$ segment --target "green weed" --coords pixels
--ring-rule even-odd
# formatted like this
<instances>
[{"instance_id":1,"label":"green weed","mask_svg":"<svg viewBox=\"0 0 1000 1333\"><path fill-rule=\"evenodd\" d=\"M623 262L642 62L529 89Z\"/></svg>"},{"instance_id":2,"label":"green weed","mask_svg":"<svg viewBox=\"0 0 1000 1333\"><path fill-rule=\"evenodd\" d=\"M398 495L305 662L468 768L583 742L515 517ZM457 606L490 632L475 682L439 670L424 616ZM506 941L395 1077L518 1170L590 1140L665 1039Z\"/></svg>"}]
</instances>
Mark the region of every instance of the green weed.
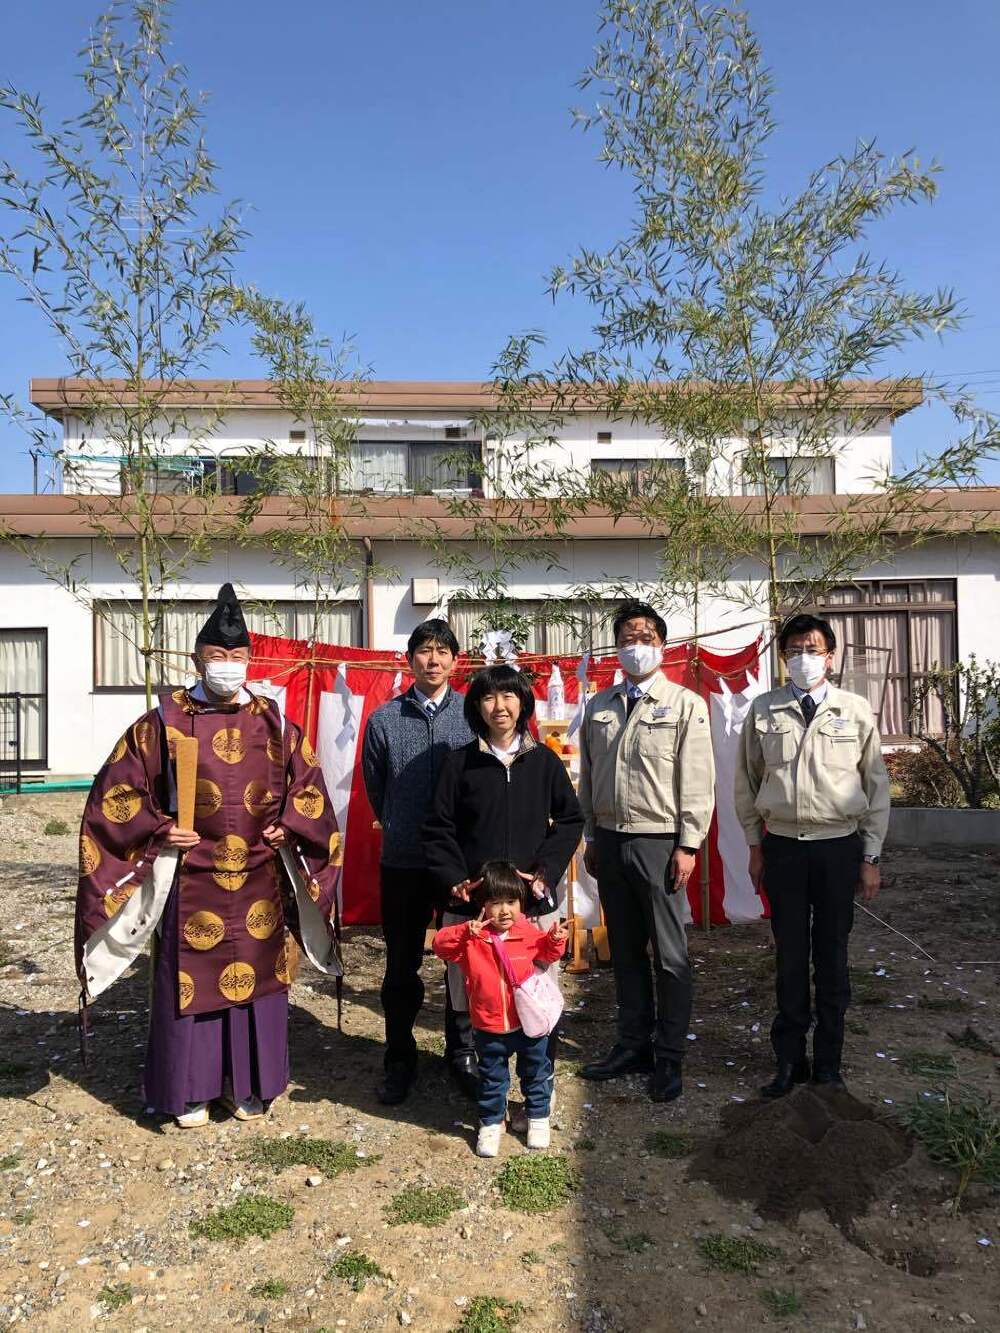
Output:
<instances>
[{"instance_id":1,"label":"green weed","mask_svg":"<svg viewBox=\"0 0 1000 1333\"><path fill-rule=\"evenodd\" d=\"M575 1142L574 1147L575 1151L584 1152L590 1152L595 1151L597 1146L594 1139L586 1137L582 1137Z\"/></svg>"},{"instance_id":2,"label":"green weed","mask_svg":"<svg viewBox=\"0 0 1000 1333\"><path fill-rule=\"evenodd\" d=\"M64 836L71 832L70 827L64 820L58 819L51 819L46 824L44 828L44 834L51 836Z\"/></svg>"},{"instance_id":3,"label":"green weed","mask_svg":"<svg viewBox=\"0 0 1000 1333\"><path fill-rule=\"evenodd\" d=\"M340 1256L327 1273L327 1277L334 1277L344 1280L355 1292L362 1291L368 1280L374 1278L387 1278L386 1274L377 1263L360 1251L348 1251Z\"/></svg>"},{"instance_id":4,"label":"green weed","mask_svg":"<svg viewBox=\"0 0 1000 1333\"><path fill-rule=\"evenodd\" d=\"M885 978L876 977L872 971L859 968L850 968L850 975L852 1002L866 1006L877 1006L887 1003L892 997L892 992Z\"/></svg>"},{"instance_id":5,"label":"green weed","mask_svg":"<svg viewBox=\"0 0 1000 1333\"><path fill-rule=\"evenodd\" d=\"M507 1333L516 1327L525 1311L525 1306L519 1302L510 1302L500 1297L486 1296L479 1296L470 1301L464 1312L459 1324L455 1326L454 1333Z\"/></svg>"},{"instance_id":6,"label":"green weed","mask_svg":"<svg viewBox=\"0 0 1000 1333\"><path fill-rule=\"evenodd\" d=\"M279 1299L287 1295L291 1289L290 1285L282 1279L271 1278L256 1283L249 1288L249 1295L256 1298L271 1299Z\"/></svg>"},{"instance_id":7,"label":"green weed","mask_svg":"<svg viewBox=\"0 0 1000 1333\"><path fill-rule=\"evenodd\" d=\"M542 1255L536 1250L530 1249L521 1254L520 1261L524 1267L529 1268L542 1262Z\"/></svg>"},{"instance_id":8,"label":"green weed","mask_svg":"<svg viewBox=\"0 0 1000 1333\"><path fill-rule=\"evenodd\" d=\"M406 1187L391 1200L384 1210L389 1226L416 1224L430 1227L443 1224L453 1212L465 1206L465 1200L457 1189L451 1187L431 1188L412 1185Z\"/></svg>"},{"instance_id":9,"label":"green weed","mask_svg":"<svg viewBox=\"0 0 1000 1333\"><path fill-rule=\"evenodd\" d=\"M7 1171L12 1170L18 1167L20 1163L20 1154L16 1152L11 1152L0 1157L0 1171Z\"/></svg>"},{"instance_id":10,"label":"green weed","mask_svg":"<svg viewBox=\"0 0 1000 1333\"><path fill-rule=\"evenodd\" d=\"M130 1304L135 1294L133 1286L128 1283L115 1284L107 1283L98 1293L98 1299L107 1311L117 1311Z\"/></svg>"},{"instance_id":11,"label":"green weed","mask_svg":"<svg viewBox=\"0 0 1000 1333\"><path fill-rule=\"evenodd\" d=\"M904 1122L923 1144L931 1160L956 1171L959 1179L952 1210L958 1212L965 1192L971 1182L977 1179L992 1185L1000 1185L1000 1120L994 1112L989 1098L967 1089L952 1096L947 1090L940 1097L919 1099L904 1117Z\"/></svg>"},{"instance_id":12,"label":"green weed","mask_svg":"<svg viewBox=\"0 0 1000 1333\"><path fill-rule=\"evenodd\" d=\"M642 1253L655 1245L655 1240L650 1234L644 1231L640 1231L633 1233L623 1233L615 1223L604 1227L604 1233L611 1242L619 1248L630 1253Z\"/></svg>"},{"instance_id":13,"label":"green weed","mask_svg":"<svg viewBox=\"0 0 1000 1333\"><path fill-rule=\"evenodd\" d=\"M956 995L941 995L933 996L926 994L921 994L918 998L918 1007L927 1010L937 1012L960 1012L968 1009L968 1003L963 997Z\"/></svg>"},{"instance_id":14,"label":"green weed","mask_svg":"<svg viewBox=\"0 0 1000 1333\"><path fill-rule=\"evenodd\" d=\"M672 1160L688 1155L692 1149L692 1144L690 1138L683 1134L664 1129L659 1129L647 1135L645 1142L647 1148L651 1154L664 1158Z\"/></svg>"},{"instance_id":15,"label":"green weed","mask_svg":"<svg viewBox=\"0 0 1000 1333\"><path fill-rule=\"evenodd\" d=\"M215 1241L231 1240L241 1243L253 1235L267 1240L276 1233L289 1227L294 1215L294 1208L263 1195L247 1194L234 1205L221 1208L201 1219L193 1220L188 1226L193 1237Z\"/></svg>"},{"instance_id":16,"label":"green weed","mask_svg":"<svg viewBox=\"0 0 1000 1333\"><path fill-rule=\"evenodd\" d=\"M293 1166L304 1166L320 1172L329 1178L333 1178L344 1172L353 1171L373 1164L379 1160L379 1156L360 1156L355 1146L343 1141L331 1141L326 1139L298 1137L285 1139L260 1139L251 1144L243 1155L245 1160L259 1165L271 1167L276 1173Z\"/></svg>"},{"instance_id":17,"label":"green weed","mask_svg":"<svg viewBox=\"0 0 1000 1333\"><path fill-rule=\"evenodd\" d=\"M772 1315L779 1318L787 1318L801 1313L802 1307L801 1299L793 1289L768 1288L760 1293L762 1302Z\"/></svg>"},{"instance_id":18,"label":"green weed","mask_svg":"<svg viewBox=\"0 0 1000 1333\"><path fill-rule=\"evenodd\" d=\"M511 1158L499 1173L497 1183L504 1204L513 1210L531 1213L541 1213L560 1207L580 1186L579 1177L565 1158L545 1155L528 1155Z\"/></svg>"},{"instance_id":19,"label":"green weed","mask_svg":"<svg viewBox=\"0 0 1000 1333\"><path fill-rule=\"evenodd\" d=\"M754 1275L759 1264L779 1256L780 1251L773 1246L748 1238L727 1237L720 1233L713 1233L699 1241L698 1248L703 1257L714 1267L722 1271Z\"/></svg>"},{"instance_id":20,"label":"green weed","mask_svg":"<svg viewBox=\"0 0 1000 1333\"><path fill-rule=\"evenodd\" d=\"M945 1053L916 1050L906 1054L900 1063L905 1072L925 1078L950 1078L956 1075L958 1071L955 1059L951 1054Z\"/></svg>"}]
</instances>

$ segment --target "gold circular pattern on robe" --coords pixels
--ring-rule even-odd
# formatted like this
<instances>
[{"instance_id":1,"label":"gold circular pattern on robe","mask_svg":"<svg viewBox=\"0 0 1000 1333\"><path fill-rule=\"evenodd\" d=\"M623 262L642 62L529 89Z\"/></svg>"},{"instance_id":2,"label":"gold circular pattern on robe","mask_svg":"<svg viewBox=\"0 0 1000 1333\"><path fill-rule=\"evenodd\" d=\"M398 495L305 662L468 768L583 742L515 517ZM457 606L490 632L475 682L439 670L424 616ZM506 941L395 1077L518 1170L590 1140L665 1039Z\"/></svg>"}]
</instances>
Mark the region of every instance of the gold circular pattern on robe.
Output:
<instances>
[{"instance_id":1,"label":"gold circular pattern on robe","mask_svg":"<svg viewBox=\"0 0 1000 1333\"><path fill-rule=\"evenodd\" d=\"M123 735L115 744L106 761L106 765L110 765L116 763L125 755L127 748L127 738Z\"/></svg>"},{"instance_id":2,"label":"gold circular pattern on robe","mask_svg":"<svg viewBox=\"0 0 1000 1333\"><path fill-rule=\"evenodd\" d=\"M256 976L253 966L243 962L234 962L225 967L219 976L218 985L219 990L226 999L235 1002L244 1002L250 999L256 986Z\"/></svg>"},{"instance_id":3,"label":"gold circular pattern on robe","mask_svg":"<svg viewBox=\"0 0 1000 1333\"><path fill-rule=\"evenodd\" d=\"M316 766L318 762L316 753L307 737L303 735L301 746L301 750L302 758L308 766Z\"/></svg>"},{"instance_id":4,"label":"gold circular pattern on robe","mask_svg":"<svg viewBox=\"0 0 1000 1333\"><path fill-rule=\"evenodd\" d=\"M106 818L112 823L121 824L131 821L139 812L142 802L139 793L130 784L120 783L110 788L102 797L102 810Z\"/></svg>"},{"instance_id":5,"label":"gold circular pattern on robe","mask_svg":"<svg viewBox=\"0 0 1000 1333\"><path fill-rule=\"evenodd\" d=\"M322 814L325 807L325 801L322 792L316 787L308 784L293 796L293 803L295 810L305 818L312 820L318 819Z\"/></svg>"},{"instance_id":6,"label":"gold circular pattern on robe","mask_svg":"<svg viewBox=\"0 0 1000 1333\"><path fill-rule=\"evenodd\" d=\"M236 764L242 762L247 753L247 747L241 732L238 728L222 728L215 733L211 743L213 752L222 761L228 764Z\"/></svg>"},{"instance_id":7,"label":"gold circular pattern on robe","mask_svg":"<svg viewBox=\"0 0 1000 1333\"><path fill-rule=\"evenodd\" d=\"M88 834L81 834L79 849L79 868L81 876L87 876L93 874L100 864L102 859L100 848L94 839Z\"/></svg>"},{"instance_id":8,"label":"gold circular pattern on robe","mask_svg":"<svg viewBox=\"0 0 1000 1333\"><path fill-rule=\"evenodd\" d=\"M287 942L284 942L278 952L275 963L275 977L285 985L291 985L291 979L289 966Z\"/></svg>"},{"instance_id":9,"label":"gold circular pattern on robe","mask_svg":"<svg viewBox=\"0 0 1000 1333\"><path fill-rule=\"evenodd\" d=\"M205 818L212 816L219 810L222 804L222 792L217 784L207 779L198 779L196 783L194 808L196 817Z\"/></svg>"},{"instance_id":10,"label":"gold circular pattern on robe","mask_svg":"<svg viewBox=\"0 0 1000 1333\"><path fill-rule=\"evenodd\" d=\"M221 917L211 911L197 911L186 919L183 929L183 936L188 945L195 950L207 951L217 946L225 936L225 926Z\"/></svg>"},{"instance_id":11,"label":"gold circular pattern on robe","mask_svg":"<svg viewBox=\"0 0 1000 1333\"><path fill-rule=\"evenodd\" d=\"M133 880L127 884L115 887L104 894L103 905L106 916L110 919L115 916L128 901L137 887L137 882Z\"/></svg>"},{"instance_id":12,"label":"gold circular pattern on robe","mask_svg":"<svg viewBox=\"0 0 1000 1333\"><path fill-rule=\"evenodd\" d=\"M332 866L340 866L343 862L343 851L342 836L340 832L336 830L330 835L329 842L329 861Z\"/></svg>"},{"instance_id":13,"label":"gold circular pattern on robe","mask_svg":"<svg viewBox=\"0 0 1000 1333\"><path fill-rule=\"evenodd\" d=\"M176 759L176 743L178 739L183 737L185 734L175 727L167 725L166 730L167 746L170 757Z\"/></svg>"},{"instance_id":14,"label":"gold circular pattern on robe","mask_svg":"<svg viewBox=\"0 0 1000 1333\"><path fill-rule=\"evenodd\" d=\"M178 990L179 1008L182 1010L186 1009L192 1002L194 997L195 989L193 978L185 971L179 969L178 976Z\"/></svg>"},{"instance_id":15,"label":"gold circular pattern on robe","mask_svg":"<svg viewBox=\"0 0 1000 1333\"><path fill-rule=\"evenodd\" d=\"M234 893L244 885L248 877L247 870L249 851L247 842L239 835L227 834L216 843L213 850L214 880L221 888Z\"/></svg>"},{"instance_id":16,"label":"gold circular pattern on robe","mask_svg":"<svg viewBox=\"0 0 1000 1333\"><path fill-rule=\"evenodd\" d=\"M254 902L247 911L246 918L246 926L248 933L256 939L263 940L268 939L278 927L279 917L277 906L269 900L263 899Z\"/></svg>"},{"instance_id":17,"label":"gold circular pattern on robe","mask_svg":"<svg viewBox=\"0 0 1000 1333\"><path fill-rule=\"evenodd\" d=\"M284 756L282 738L279 736L271 736L268 740L266 746L266 753L269 761L275 763L282 763Z\"/></svg>"},{"instance_id":18,"label":"gold circular pattern on robe","mask_svg":"<svg viewBox=\"0 0 1000 1333\"><path fill-rule=\"evenodd\" d=\"M141 720L133 725L133 737L135 745L143 755L150 757L154 753L156 741L154 724L147 720Z\"/></svg>"},{"instance_id":19,"label":"gold circular pattern on robe","mask_svg":"<svg viewBox=\"0 0 1000 1333\"><path fill-rule=\"evenodd\" d=\"M243 797L243 804L248 813L254 816L259 816L264 814L273 800L273 795L265 783L254 779L246 786Z\"/></svg>"}]
</instances>

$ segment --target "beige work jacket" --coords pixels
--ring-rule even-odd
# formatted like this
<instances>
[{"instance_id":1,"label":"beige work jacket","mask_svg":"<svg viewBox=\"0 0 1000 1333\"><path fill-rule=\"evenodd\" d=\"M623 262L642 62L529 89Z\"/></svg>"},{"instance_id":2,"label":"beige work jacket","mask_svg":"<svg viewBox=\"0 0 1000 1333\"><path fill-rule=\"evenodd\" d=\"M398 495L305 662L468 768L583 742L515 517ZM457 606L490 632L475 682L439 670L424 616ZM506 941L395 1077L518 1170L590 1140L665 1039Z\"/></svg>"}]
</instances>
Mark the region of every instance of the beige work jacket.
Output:
<instances>
[{"instance_id":1,"label":"beige work jacket","mask_svg":"<svg viewBox=\"0 0 1000 1333\"><path fill-rule=\"evenodd\" d=\"M764 829L779 836L808 840L842 837L860 831L865 854L879 855L887 831L890 805L889 777L882 758L880 739L869 704L859 695L830 686L808 727L790 683L755 698L743 726L741 751L736 764L735 799L737 813L750 846L760 844Z\"/></svg>"},{"instance_id":2,"label":"beige work jacket","mask_svg":"<svg viewBox=\"0 0 1000 1333\"><path fill-rule=\"evenodd\" d=\"M676 834L680 846L698 848L707 835L714 807L714 763L707 705L699 696L657 673L647 684L646 693L626 720L626 683L599 692L587 707L581 731L579 797L585 820L584 837L592 838L595 827L640 834Z\"/></svg>"}]
</instances>

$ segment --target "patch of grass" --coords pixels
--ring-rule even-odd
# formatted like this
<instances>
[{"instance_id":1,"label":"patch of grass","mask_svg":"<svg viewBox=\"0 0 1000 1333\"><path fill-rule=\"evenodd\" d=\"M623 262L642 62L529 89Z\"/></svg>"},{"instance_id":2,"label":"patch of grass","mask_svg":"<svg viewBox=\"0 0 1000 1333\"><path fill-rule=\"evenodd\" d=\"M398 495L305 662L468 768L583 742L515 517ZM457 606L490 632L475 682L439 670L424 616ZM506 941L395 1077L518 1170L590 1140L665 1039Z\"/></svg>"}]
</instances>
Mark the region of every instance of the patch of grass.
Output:
<instances>
[{"instance_id":1,"label":"patch of grass","mask_svg":"<svg viewBox=\"0 0 1000 1333\"><path fill-rule=\"evenodd\" d=\"M256 1298L271 1299L279 1299L287 1295L291 1290L290 1284L281 1279L271 1278L256 1283L249 1288L249 1295Z\"/></svg>"},{"instance_id":2,"label":"patch of grass","mask_svg":"<svg viewBox=\"0 0 1000 1333\"><path fill-rule=\"evenodd\" d=\"M585 1152L592 1152L596 1150L597 1145L594 1139L587 1137L582 1137L575 1142L574 1147L574 1151Z\"/></svg>"},{"instance_id":3,"label":"patch of grass","mask_svg":"<svg viewBox=\"0 0 1000 1333\"><path fill-rule=\"evenodd\" d=\"M293 1166L304 1166L320 1172L329 1178L333 1178L344 1172L353 1171L373 1164L379 1160L379 1155L359 1157L358 1151L353 1145L343 1141L300 1137L285 1139L260 1139L251 1144L243 1156L248 1162L271 1167L276 1173Z\"/></svg>"},{"instance_id":4,"label":"patch of grass","mask_svg":"<svg viewBox=\"0 0 1000 1333\"><path fill-rule=\"evenodd\" d=\"M968 1185L978 1179L987 1184L1000 1185L1000 1120L994 1111L990 1098L967 1089L953 1095L945 1090L940 1097L919 1099L904 1117L904 1122L923 1144L931 1160L956 1171L959 1179L952 1210L957 1213Z\"/></svg>"},{"instance_id":5,"label":"patch of grass","mask_svg":"<svg viewBox=\"0 0 1000 1333\"><path fill-rule=\"evenodd\" d=\"M20 1154L16 1152L11 1152L0 1157L0 1171L7 1171L15 1169L20 1165Z\"/></svg>"},{"instance_id":6,"label":"patch of grass","mask_svg":"<svg viewBox=\"0 0 1000 1333\"><path fill-rule=\"evenodd\" d=\"M70 833L70 827L64 820L58 819L50 819L44 827L44 834L51 836L63 836Z\"/></svg>"},{"instance_id":7,"label":"patch of grass","mask_svg":"<svg viewBox=\"0 0 1000 1333\"><path fill-rule=\"evenodd\" d=\"M35 1219L35 1213L33 1209L28 1208L14 1213L12 1220L17 1225L30 1225Z\"/></svg>"},{"instance_id":8,"label":"patch of grass","mask_svg":"<svg viewBox=\"0 0 1000 1333\"><path fill-rule=\"evenodd\" d=\"M958 1073L956 1059L948 1053L915 1050L906 1054L900 1063L906 1073L926 1078L952 1078Z\"/></svg>"},{"instance_id":9,"label":"patch of grass","mask_svg":"<svg viewBox=\"0 0 1000 1333\"><path fill-rule=\"evenodd\" d=\"M434 1054L444 1056L446 1048L445 1038L439 1034L430 1034L421 1038L418 1043L420 1049L430 1054Z\"/></svg>"},{"instance_id":10,"label":"patch of grass","mask_svg":"<svg viewBox=\"0 0 1000 1333\"><path fill-rule=\"evenodd\" d=\"M849 972L852 998L852 1002L866 1006L877 1006L887 1003L892 997L892 992L886 978L878 978L869 970L858 968L851 968Z\"/></svg>"},{"instance_id":11,"label":"patch of grass","mask_svg":"<svg viewBox=\"0 0 1000 1333\"><path fill-rule=\"evenodd\" d=\"M526 1307L520 1302L510 1302L500 1297L488 1296L479 1296L470 1301L453 1333L505 1333L517 1327Z\"/></svg>"},{"instance_id":12,"label":"patch of grass","mask_svg":"<svg viewBox=\"0 0 1000 1333\"><path fill-rule=\"evenodd\" d=\"M360 1251L347 1251L339 1257L328 1271L327 1278L334 1277L344 1280L356 1292L362 1291L368 1280L374 1278L384 1278L388 1276L377 1263Z\"/></svg>"},{"instance_id":13,"label":"patch of grass","mask_svg":"<svg viewBox=\"0 0 1000 1333\"><path fill-rule=\"evenodd\" d=\"M692 1149L692 1143L688 1136L671 1130L659 1129L646 1136L645 1145L651 1154L667 1159L672 1160L688 1155Z\"/></svg>"},{"instance_id":14,"label":"patch of grass","mask_svg":"<svg viewBox=\"0 0 1000 1333\"><path fill-rule=\"evenodd\" d=\"M855 1035L869 1035L870 1031L868 1025L860 1021L848 1019L845 1024L846 1030Z\"/></svg>"},{"instance_id":15,"label":"patch of grass","mask_svg":"<svg viewBox=\"0 0 1000 1333\"><path fill-rule=\"evenodd\" d=\"M762 1302L772 1315L779 1318L786 1318L802 1313L802 1302L797 1292L793 1289L768 1288L760 1293Z\"/></svg>"},{"instance_id":16,"label":"patch of grass","mask_svg":"<svg viewBox=\"0 0 1000 1333\"><path fill-rule=\"evenodd\" d=\"M504 1204L513 1210L529 1213L543 1213L562 1206L580 1186L579 1176L564 1157L544 1155L526 1155L509 1159L499 1174L497 1184Z\"/></svg>"},{"instance_id":17,"label":"patch of grass","mask_svg":"<svg viewBox=\"0 0 1000 1333\"><path fill-rule=\"evenodd\" d=\"M135 1293L133 1286L127 1282L118 1284L108 1283L98 1293L98 1299L108 1312L119 1310L131 1303Z\"/></svg>"},{"instance_id":18,"label":"patch of grass","mask_svg":"<svg viewBox=\"0 0 1000 1333\"><path fill-rule=\"evenodd\" d=\"M267 1240L276 1233L289 1227L294 1215L294 1208L263 1195L247 1194L233 1205L221 1208L201 1219L193 1220L189 1225L190 1234L196 1238L202 1238L214 1241L231 1240L241 1243L253 1235Z\"/></svg>"},{"instance_id":19,"label":"patch of grass","mask_svg":"<svg viewBox=\"0 0 1000 1333\"><path fill-rule=\"evenodd\" d=\"M520 1261L524 1267L529 1268L542 1262L542 1256L537 1250L529 1249L521 1254Z\"/></svg>"},{"instance_id":20,"label":"patch of grass","mask_svg":"<svg viewBox=\"0 0 1000 1333\"><path fill-rule=\"evenodd\" d=\"M465 1201L460 1192L452 1187L433 1188L410 1185L394 1196L384 1210L389 1226L416 1224L430 1227L443 1224L453 1212L465 1206Z\"/></svg>"},{"instance_id":21,"label":"patch of grass","mask_svg":"<svg viewBox=\"0 0 1000 1333\"><path fill-rule=\"evenodd\" d=\"M615 1223L604 1227L604 1233L613 1244L624 1251L631 1253L642 1253L655 1245L655 1240L650 1234L644 1231L640 1231L633 1233L623 1233Z\"/></svg>"},{"instance_id":22,"label":"patch of grass","mask_svg":"<svg viewBox=\"0 0 1000 1333\"><path fill-rule=\"evenodd\" d=\"M927 1010L937 1012L960 1012L968 1009L968 1003L963 997L956 995L935 995L921 994L918 998L918 1007Z\"/></svg>"},{"instance_id":23,"label":"patch of grass","mask_svg":"<svg viewBox=\"0 0 1000 1333\"><path fill-rule=\"evenodd\" d=\"M759 1264L779 1256L780 1251L771 1245L749 1238L728 1237L720 1233L714 1233L699 1240L698 1249L711 1266L725 1272L754 1275Z\"/></svg>"}]
</instances>

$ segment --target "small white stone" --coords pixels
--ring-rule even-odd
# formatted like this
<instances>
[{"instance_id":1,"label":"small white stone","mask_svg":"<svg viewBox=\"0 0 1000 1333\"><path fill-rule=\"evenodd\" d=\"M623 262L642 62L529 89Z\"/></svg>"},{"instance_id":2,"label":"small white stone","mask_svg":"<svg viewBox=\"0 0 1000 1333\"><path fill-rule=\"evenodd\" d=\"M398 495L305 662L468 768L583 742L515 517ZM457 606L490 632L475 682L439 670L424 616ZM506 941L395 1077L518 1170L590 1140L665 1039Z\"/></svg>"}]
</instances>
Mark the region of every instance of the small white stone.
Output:
<instances>
[{"instance_id":1,"label":"small white stone","mask_svg":"<svg viewBox=\"0 0 1000 1333\"><path fill-rule=\"evenodd\" d=\"M398 1323L403 1326L408 1326L412 1324L412 1316L404 1309L400 1309L397 1313Z\"/></svg>"},{"instance_id":2,"label":"small white stone","mask_svg":"<svg viewBox=\"0 0 1000 1333\"><path fill-rule=\"evenodd\" d=\"M306 1177L306 1185L310 1187L319 1187L323 1182L323 1177L319 1174L312 1174Z\"/></svg>"}]
</instances>

